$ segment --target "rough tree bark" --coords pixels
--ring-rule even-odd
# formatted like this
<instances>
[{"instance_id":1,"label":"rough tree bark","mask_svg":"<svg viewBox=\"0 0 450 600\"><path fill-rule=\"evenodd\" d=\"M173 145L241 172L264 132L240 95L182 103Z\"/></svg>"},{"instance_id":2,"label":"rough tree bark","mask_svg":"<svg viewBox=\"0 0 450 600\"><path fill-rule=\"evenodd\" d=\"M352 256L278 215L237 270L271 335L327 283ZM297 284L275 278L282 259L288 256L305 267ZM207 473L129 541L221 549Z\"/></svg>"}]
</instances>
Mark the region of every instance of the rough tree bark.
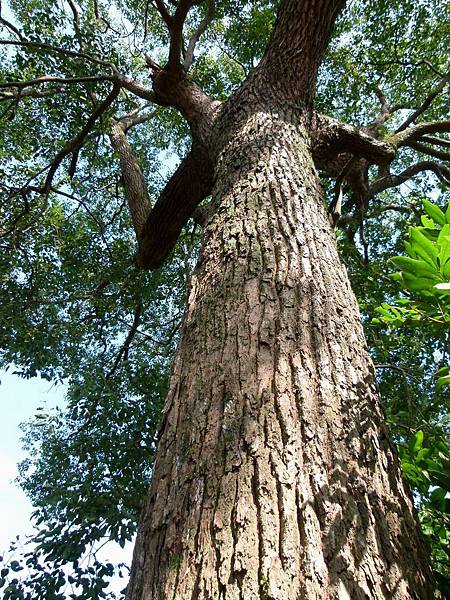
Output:
<instances>
[{"instance_id":1,"label":"rough tree bark","mask_svg":"<svg viewBox=\"0 0 450 600\"><path fill-rule=\"evenodd\" d=\"M372 365L364 339L357 304L340 261L313 160L313 153L324 157L333 144L376 163L389 162L394 149L313 115L312 101L317 68L341 3L333 0L284 1L274 33L260 67L225 106L207 110L201 139L202 159L200 172L209 164L213 172L201 192L194 188L194 204L207 194L214 180L212 211L204 231L201 255L194 275L166 403L152 482L139 530L127 600L236 600L241 599L304 600L427 600L435 597L426 553L409 493L403 483L396 451L389 441ZM149 217L143 231L161 233L167 226L169 247L174 234L158 215ZM162 262L159 254L153 263L150 250L141 262L151 267ZM183 165L177 187L188 181Z\"/></svg>"}]
</instances>

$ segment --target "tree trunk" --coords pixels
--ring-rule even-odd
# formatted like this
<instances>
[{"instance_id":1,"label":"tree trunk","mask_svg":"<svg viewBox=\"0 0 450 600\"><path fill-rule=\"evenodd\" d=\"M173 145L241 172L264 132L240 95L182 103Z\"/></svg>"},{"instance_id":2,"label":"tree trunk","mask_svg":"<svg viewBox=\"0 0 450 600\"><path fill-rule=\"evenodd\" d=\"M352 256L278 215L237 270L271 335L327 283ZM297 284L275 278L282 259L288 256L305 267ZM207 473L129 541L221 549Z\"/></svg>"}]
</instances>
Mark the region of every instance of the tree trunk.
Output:
<instances>
[{"instance_id":1,"label":"tree trunk","mask_svg":"<svg viewBox=\"0 0 450 600\"><path fill-rule=\"evenodd\" d=\"M409 493L402 480L396 452L389 441L375 381L374 369L367 351L356 302L337 252L334 233L329 225L311 155L308 114L278 105L266 106L254 100L225 110L219 129L213 215L204 232L202 253L194 276L166 404L153 478L136 544L127 600L297 600L426 600L434 598L431 576Z\"/></svg>"}]
</instances>

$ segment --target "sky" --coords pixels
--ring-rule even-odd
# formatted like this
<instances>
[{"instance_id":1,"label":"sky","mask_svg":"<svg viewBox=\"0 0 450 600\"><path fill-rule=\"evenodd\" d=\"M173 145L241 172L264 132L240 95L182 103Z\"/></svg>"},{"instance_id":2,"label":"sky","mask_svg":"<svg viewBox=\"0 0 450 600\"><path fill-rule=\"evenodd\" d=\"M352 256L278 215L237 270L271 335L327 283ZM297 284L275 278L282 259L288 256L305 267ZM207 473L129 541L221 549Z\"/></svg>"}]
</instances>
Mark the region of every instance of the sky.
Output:
<instances>
[{"instance_id":1,"label":"sky","mask_svg":"<svg viewBox=\"0 0 450 600\"><path fill-rule=\"evenodd\" d=\"M8 372L0 371L0 406L2 407L0 423L0 556L8 551L10 542L18 535L23 536L34 532L30 519L33 508L29 500L14 481L17 475L17 464L27 456L22 450L20 440L22 433L19 427L20 423L27 421L35 415L38 407L51 408L57 406L64 407L65 385L57 386L42 379L36 378L25 380L13 374L13 368ZM127 543L123 549L116 543L111 543L104 547L97 558L114 563L124 562L130 565L132 554L133 543ZM107 591L120 591L124 586L124 580L117 578Z\"/></svg>"},{"instance_id":2,"label":"sky","mask_svg":"<svg viewBox=\"0 0 450 600\"><path fill-rule=\"evenodd\" d=\"M30 524L30 515L33 510L31 504L25 495L13 481L17 475L17 463L26 457L21 448L19 424L32 418L39 406L51 407L63 404L64 392L63 386L56 387L48 382L38 378L26 380L14 375L12 370L6 373L3 370L0 374L0 405L2 409L0 423L0 516L0 552L6 550L11 540L18 534L26 534L32 531Z\"/></svg>"}]
</instances>

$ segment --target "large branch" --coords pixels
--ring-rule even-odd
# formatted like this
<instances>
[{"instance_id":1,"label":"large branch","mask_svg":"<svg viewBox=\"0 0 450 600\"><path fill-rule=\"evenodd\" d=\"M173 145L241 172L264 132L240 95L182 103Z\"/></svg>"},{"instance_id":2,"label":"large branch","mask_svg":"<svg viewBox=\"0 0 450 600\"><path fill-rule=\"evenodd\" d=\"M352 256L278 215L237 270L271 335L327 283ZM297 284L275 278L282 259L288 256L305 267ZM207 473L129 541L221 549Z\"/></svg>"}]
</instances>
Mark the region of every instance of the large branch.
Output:
<instances>
[{"instance_id":1,"label":"large branch","mask_svg":"<svg viewBox=\"0 0 450 600\"><path fill-rule=\"evenodd\" d=\"M445 121L428 122L420 123L395 134L390 137L389 141L397 147L405 146L412 142L416 141L421 137L428 134L439 133L446 133L450 132L450 120L443 120Z\"/></svg>"},{"instance_id":2,"label":"large branch","mask_svg":"<svg viewBox=\"0 0 450 600\"><path fill-rule=\"evenodd\" d=\"M151 209L151 205L146 182L137 159L126 135L126 130L138 121L133 122L131 117L120 120L111 119L111 130L109 135L111 143L118 155L121 167L122 180L138 242L140 243L143 228ZM147 114L146 118L151 118Z\"/></svg>"},{"instance_id":3,"label":"large branch","mask_svg":"<svg viewBox=\"0 0 450 600\"><path fill-rule=\"evenodd\" d=\"M167 184L153 208L143 228L140 242L140 251L136 259L136 264L140 267L154 270L161 266L174 247L183 227L189 219L200 202L211 193L213 182L213 166L201 150L193 148L186 158L184 159Z\"/></svg>"},{"instance_id":4,"label":"large branch","mask_svg":"<svg viewBox=\"0 0 450 600\"><path fill-rule=\"evenodd\" d=\"M378 140L366 133L362 130L355 127L338 121L326 116L317 114L316 118L315 137L313 141L312 153L315 163L320 167L323 162L324 166L330 160L341 154L347 154L366 159L370 164L387 164L392 161L395 156L395 148L391 143Z\"/></svg>"}]
</instances>

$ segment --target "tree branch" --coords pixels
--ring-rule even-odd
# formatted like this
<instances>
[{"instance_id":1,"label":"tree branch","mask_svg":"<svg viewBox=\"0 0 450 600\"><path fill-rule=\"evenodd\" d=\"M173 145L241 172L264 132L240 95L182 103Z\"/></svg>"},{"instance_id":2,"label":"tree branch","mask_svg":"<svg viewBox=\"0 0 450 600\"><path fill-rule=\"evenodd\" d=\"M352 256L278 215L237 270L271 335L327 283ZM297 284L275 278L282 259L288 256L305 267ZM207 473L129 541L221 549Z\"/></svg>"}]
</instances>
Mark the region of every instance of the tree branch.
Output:
<instances>
[{"instance_id":1,"label":"tree branch","mask_svg":"<svg viewBox=\"0 0 450 600\"><path fill-rule=\"evenodd\" d=\"M311 106L313 101L317 72L324 52L329 42L335 21L344 4L344 0L321 0L311 3L307 3L296 0L284 0L280 5L275 25L269 42L262 60L250 77L252 87L260 87L265 94L272 93L276 96L279 90L283 90L281 95L287 101L297 104ZM305 33L311 31L311 36Z\"/></svg>"},{"instance_id":2,"label":"tree branch","mask_svg":"<svg viewBox=\"0 0 450 600\"><path fill-rule=\"evenodd\" d=\"M445 147L450 148L450 140L447 140L442 138L431 136L424 136L420 138L416 141L437 145L439 145Z\"/></svg>"},{"instance_id":3,"label":"tree branch","mask_svg":"<svg viewBox=\"0 0 450 600\"><path fill-rule=\"evenodd\" d=\"M117 74L114 80L122 87L126 89L135 95L146 100L159 104L154 92L150 89L146 87L139 82L127 76L121 74Z\"/></svg>"},{"instance_id":4,"label":"tree branch","mask_svg":"<svg viewBox=\"0 0 450 600\"><path fill-rule=\"evenodd\" d=\"M370 124L367 128L369 129L376 128L385 123L391 113L390 107L389 107L386 96L378 86L374 84L373 89L375 94L380 102L381 106L379 115L375 118L374 122Z\"/></svg>"},{"instance_id":5,"label":"tree branch","mask_svg":"<svg viewBox=\"0 0 450 600\"><path fill-rule=\"evenodd\" d=\"M413 205L409 204L405 206L401 206L393 204L388 204L386 205L378 205L376 209L370 213L366 215L366 219L370 219L378 217L381 214L388 211L391 211L403 213L411 213L414 209Z\"/></svg>"},{"instance_id":6,"label":"tree branch","mask_svg":"<svg viewBox=\"0 0 450 600\"><path fill-rule=\"evenodd\" d=\"M121 168L122 179L135 232L139 245L142 235L142 231L151 210L151 204L145 179L133 150L126 136L126 130L130 128L133 124L137 124L138 115L128 115L120 120L111 119L111 131L109 135L111 144L117 153L119 157Z\"/></svg>"},{"instance_id":7,"label":"tree branch","mask_svg":"<svg viewBox=\"0 0 450 600\"><path fill-rule=\"evenodd\" d=\"M24 41L4 40L0 39L0 45L11 45L29 48L37 48L51 51L56 53L60 53L69 56L82 58L99 65L112 69L114 73L117 73L116 65L92 56L83 52L79 52L56 46L50 44L34 42L35 41Z\"/></svg>"},{"instance_id":8,"label":"tree branch","mask_svg":"<svg viewBox=\"0 0 450 600\"><path fill-rule=\"evenodd\" d=\"M184 69L187 73L193 62L195 48L201 36L205 31L209 25L213 20L215 16L215 0L208 0L208 6L207 13L200 23L198 27L191 37L190 37L184 58Z\"/></svg>"},{"instance_id":9,"label":"tree branch","mask_svg":"<svg viewBox=\"0 0 450 600\"><path fill-rule=\"evenodd\" d=\"M19 100L26 97L37 98L42 98L51 96L58 93L63 93L67 90L62 86L58 86L54 88L46 90L39 90L32 87L28 88L23 88L16 93L12 92L0 92L0 102L4 101L13 100Z\"/></svg>"},{"instance_id":10,"label":"tree branch","mask_svg":"<svg viewBox=\"0 0 450 600\"><path fill-rule=\"evenodd\" d=\"M172 22L172 17L168 11L163 0L154 0L152 3L157 9L159 13L170 30Z\"/></svg>"},{"instance_id":11,"label":"tree branch","mask_svg":"<svg viewBox=\"0 0 450 600\"><path fill-rule=\"evenodd\" d=\"M384 124L394 113L406 107L400 104L389 105L386 97L382 90L375 84L372 89L379 100L381 105L380 111L378 115L373 122L366 126L362 128L365 132L372 134L377 138L379 137L378 128Z\"/></svg>"},{"instance_id":12,"label":"tree branch","mask_svg":"<svg viewBox=\"0 0 450 600\"><path fill-rule=\"evenodd\" d=\"M1 5L0 8L0 23L4 25L6 27L18 37L20 41L25 41L26 39L20 31L20 30L7 20L1 16Z\"/></svg>"},{"instance_id":13,"label":"tree branch","mask_svg":"<svg viewBox=\"0 0 450 600\"><path fill-rule=\"evenodd\" d=\"M442 72L437 69L433 64L426 60L422 60L417 62L411 61L403 61L399 59L392 59L394 60L382 61L368 61L368 65L374 66L378 69L382 69L385 67L394 65L417 68L423 65L427 66L430 70L440 77L444 76Z\"/></svg>"},{"instance_id":14,"label":"tree branch","mask_svg":"<svg viewBox=\"0 0 450 600\"><path fill-rule=\"evenodd\" d=\"M127 360L131 344L138 330L140 322L142 311L142 305L143 304L139 303L134 312L133 322L131 326L128 334L122 346L117 354L113 365L110 371L106 374L105 378L106 380L110 379L117 369L121 359Z\"/></svg>"},{"instance_id":15,"label":"tree branch","mask_svg":"<svg viewBox=\"0 0 450 600\"><path fill-rule=\"evenodd\" d=\"M89 76L68 78L53 76L44 76L31 80L10 82L0 83L0 89L18 88L19 89L39 85L46 83L50 83L71 84L87 82L94 82L113 81L117 78L113 77L115 76L100 75L96 76ZM23 94L19 94L20 97Z\"/></svg>"},{"instance_id":16,"label":"tree branch","mask_svg":"<svg viewBox=\"0 0 450 600\"><path fill-rule=\"evenodd\" d=\"M316 134L313 144L312 151L314 159L319 165L330 157L334 157L338 155L347 153L356 156L364 158L373 164L386 164L392 161L395 156L395 148L391 143L378 140L359 129L355 127L335 120L329 117L317 114L316 117Z\"/></svg>"},{"instance_id":17,"label":"tree branch","mask_svg":"<svg viewBox=\"0 0 450 600\"><path fill-rule=\"evenodd\" d=\"M398 175L390 174L384 177L378 179L371 184L367 193L367 197L370 198L387 189L398 186L419 173L425 171L431 171L442 181L450 184L450 169L449 169L443 165L430 161L423 161L409 167L399 174Z\"/></svg>"},{"instance_id":18,"label":"tree branch","mask_svg":"<svg viewBox=\"0 0 450 600\"><path fill-rule=\"evenodd\" d=\"M450 161L450 153L448 152L437 150L424 144L417 142L411 142L407 146L421 153L426 154L435 158L446 161Z\"/></svg>"},{"instance_id":19,"label":"tree branch","mask_svg":"<svg viewBox=\"0 0 450 600\"><path fill-rule=\"evenodd\" d=\"M170 31L170 40L169 57L167 66L167 70L175 73L180 69L181 65L180 61L182 53L183 41L182 31L186 18L191 7L202 2L204 0L180 0L174 14L170 19L170 25L168 22L168 26Z\"/></svg>"},{"instance_id":20,"label":"tree branch","mask_svg":"<svg viewBox=\"0 0 450 600\"><path fill-rule=\"evenodd\" d=\"M58 153L52 162L43 187L40 189L41 193L48 193L50 190L54 176L64 158L70 154L77 151L82 145L85 139L91 130L95 122L111 105L117 97L120 91L120 86L114 84L113 88L106 98L98 105L79 133L66 143L66 144Z\"/></svg>"},{"instance_id":21,"label":"tree branch","mask_svg":"<svg viewBox=\"0 0 450 600\"><path fill-rule=\"evenodd\" d=\"M138 109L129 114L123 116L117 119L120 123L126 134L129 130L133 127L146 122L152 118L156 115L156 111L151 111L153 112L139 114L143 107L139 107Z\"/></svg>"},{"instance_id":22,"label":"tree branch","mask_svg":"<svg viewBox=\"0 0 450 600\"><path fill-rule=\"evenodd\" d=\"M200 202L211 193L213 182L213 168L208 157L199 149L193 147L190 152L180 165L165 187L147 219L142 232L140 252L136 259L137 266L153 270L159 268L172 250L182 229Z\"/></svg>"},{"instance_id":23,"label":"tree branch","mask_svg":"<svg viewBox=\"0 0 450 600\"><path fill-rule=\"evenodd\" d=\"M415 110L413 114L408 117L396 131L396 133L403 131L417 119L420 115L426 111L433 101L443 90L450 79L450 72L445 75L430 93L419 108Z\"/></svg>"},{"instance_id":24,"label":"tree branch","mask_svg":"<svg viewBox=\"0 0 450 600\"><path fill-rule=\"evenodd\" d=\"M389 141L393 143L397 147L408 145L412 141L416 141L421 137L427 134L440 133L445 133L450 132L450 120L443 120L445 121L430 122L426 122L415 125L407 129L395 134L389 138Z\"/></svg>"}]
</instances>

